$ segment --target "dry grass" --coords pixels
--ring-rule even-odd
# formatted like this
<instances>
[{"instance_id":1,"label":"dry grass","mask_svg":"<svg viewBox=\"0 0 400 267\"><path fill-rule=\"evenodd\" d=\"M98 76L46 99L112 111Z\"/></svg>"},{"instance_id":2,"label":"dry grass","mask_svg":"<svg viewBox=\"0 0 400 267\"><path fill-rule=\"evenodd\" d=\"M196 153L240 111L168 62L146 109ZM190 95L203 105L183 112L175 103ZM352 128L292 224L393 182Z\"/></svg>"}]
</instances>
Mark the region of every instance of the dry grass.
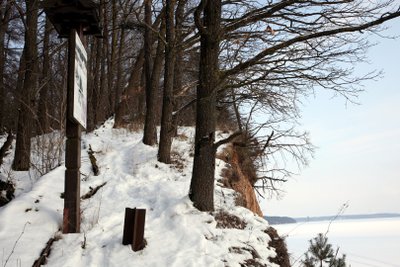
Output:
<instances>
[{"instance_id":1,"label":"dry grass","mask_svg":"<svg viewBox=\"0 0 400 267\"><path fill-rule=\"evenodd\" d=\"M125 127L128 131L138 133L136 132L142 131L144 127L144 123L140 122L130 122L132 123L128 123Z\"/></svg>"},{"instance_id":2,"label":"dry grass","mask_svg":"<svg viewBox=\"0 0 400 267\"><path fill-rule=\"evenodd\" d=\"M275 250L277 254L275 258L270 258L270 261L277 264L282 267L291 267L290 262L286 244L284 239L279 236L277 232L273 227L269 227L268 229L263 232L267 233L270 236L271 240L268 245L271 247L275 248Z\"/></svg>"},{"instance_id":3,"label":"dry grass","mask_svg":"<svg viewBox=\"0 0 400 267\"><path fill-rule=\"evenodd\" d=\"M233 215L221 210L221 211L216 212L214 215L215 219L217 222L217 228L219 228L244 229L247 225L247 223L240 218L234 215Z\"/></svg>"},{"instance_id":4,"label":"dry grass","mask_svg":"<svg viewBox=\"0 0 400 267\"><path fill-rule=\"evenodd\" d=\"M188 141L189 139L189 137L184 133L180 133L176 135L175 138L180 141Z\"/></svg>"},{"instance_id":5,"label":"dry grass","mask_svg":"<svg viewBox=\"0 0 400 267\"><path fill-rule=\"evenodd\" d=\"M185 160L179 152L173 150L172 152L171 150L171 166L177 170L177 171L182 173L185 167L186 167L186 163Z\"/></svg>"},{"instance_id":6,"label":"dry grass","mask_svg":"<svg viewBox=\"0 0 400 267\"><path fill-rule=\"evenodd\" d=\"M268 267L268 266L259 262L255 259L248 259L243 262L245 263L240 263L241 267Z\"/></svg>"},{"instance_id":7,"label":"dry grass","mask_svg":"<svg viewBox=\"0 0 400 267\"><path fill-rule=\"evenodd\" d=\"M252 257L252 258L247 259L242 263L240 263L240 266L245 267L267 267L267 265L261 263L257 260L261 258L260 257L259 253L252 247L250 246L246 246L248 247L233 247L229 248L229 252L232 253L243 254L246 252L250 253Z\"/></svg>"},{"instance_id":8,"label":"dry grass","mask_svg":"<svg viewBox=\"0 0 400 267\"><path fill-rule=\"evenodd\" d=\"M258 179L256 167L254 164L253 152L248 147L231 144L224 148L222 152L216 155L217 158L223 160L228 164L221 175L229 181L238 181L238 176L237 172L232 167L233 164L236 164L240 169L243 174L249 181L253 185L256 183Z\"/></svg>"}]
</instances>

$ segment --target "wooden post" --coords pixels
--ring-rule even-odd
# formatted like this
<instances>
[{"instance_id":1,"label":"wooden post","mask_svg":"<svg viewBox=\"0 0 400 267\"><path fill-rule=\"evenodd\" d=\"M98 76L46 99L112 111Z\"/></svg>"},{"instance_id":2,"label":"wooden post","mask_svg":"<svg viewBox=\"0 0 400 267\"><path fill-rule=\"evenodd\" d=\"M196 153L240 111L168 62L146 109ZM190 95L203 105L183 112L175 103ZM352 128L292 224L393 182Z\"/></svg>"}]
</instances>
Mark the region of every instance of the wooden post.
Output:
<instances>
[{"instance_id":1,"label":"wooden post","mask_svg":"<svg viewBox=\"0 0 400 267\"><path fill-rule=\"evenodd\" d=\"M81 155L81 125L72 119L74 101L73 97L74 91L75 59L76 31L75 29L71 29L68 41L68 68L67 91L67 109L66 132L67 141L66 139L65 164L66 168L65 175L64 211L63 222L63 233L80 233L80 177Z\"/></svg>"}]
</instances>

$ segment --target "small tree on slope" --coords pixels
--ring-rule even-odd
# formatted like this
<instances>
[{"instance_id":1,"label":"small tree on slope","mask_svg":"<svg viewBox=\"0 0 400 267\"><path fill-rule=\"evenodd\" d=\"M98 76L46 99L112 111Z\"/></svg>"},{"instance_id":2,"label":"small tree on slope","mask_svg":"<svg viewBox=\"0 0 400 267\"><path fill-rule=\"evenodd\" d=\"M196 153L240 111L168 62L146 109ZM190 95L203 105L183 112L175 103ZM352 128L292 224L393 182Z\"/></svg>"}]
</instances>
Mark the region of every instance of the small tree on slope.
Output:
<instances>
[{"instance_id":1,"label":"small tree on slope","mask_svg":"<svg viewBox=\"0 0 400 267\"><path fill-rule=\"evenodd\" d=\"M335 252L331 244L328 243L328 238L320 232L315 238L309 240L310 246L308 250L305 254L305 258L302 262L303 266L308 267L321 267L325 266L334 267L346 267L345 258L347 257L343 255L339 258L337 257L338 249Z\"/></svg>"}]
</instances>

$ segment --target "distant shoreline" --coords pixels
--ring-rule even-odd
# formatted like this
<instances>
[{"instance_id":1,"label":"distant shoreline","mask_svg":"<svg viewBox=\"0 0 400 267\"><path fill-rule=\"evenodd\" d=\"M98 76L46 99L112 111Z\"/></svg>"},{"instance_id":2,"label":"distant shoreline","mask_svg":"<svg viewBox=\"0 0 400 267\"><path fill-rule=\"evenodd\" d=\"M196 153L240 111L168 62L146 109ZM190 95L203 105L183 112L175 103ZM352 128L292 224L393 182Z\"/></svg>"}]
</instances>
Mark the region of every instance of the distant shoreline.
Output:
<instances>
[{"instance_id":1,"label":"distant shoreline","mask_svg":"<svg viewBox=\"0 0 400 267\"><path fill-rule=\"evenodd\" d=\"M351 220L368 219L391 218L400 218L400 213L376 213L374 214L365 214L345 215L341 215L336 217L336 215L328 216L303 217L294 218L286 216L263 216L271 225L278 224L287 224L305 222L331 221L332 220Z\"/></svg>"}]
</instances>

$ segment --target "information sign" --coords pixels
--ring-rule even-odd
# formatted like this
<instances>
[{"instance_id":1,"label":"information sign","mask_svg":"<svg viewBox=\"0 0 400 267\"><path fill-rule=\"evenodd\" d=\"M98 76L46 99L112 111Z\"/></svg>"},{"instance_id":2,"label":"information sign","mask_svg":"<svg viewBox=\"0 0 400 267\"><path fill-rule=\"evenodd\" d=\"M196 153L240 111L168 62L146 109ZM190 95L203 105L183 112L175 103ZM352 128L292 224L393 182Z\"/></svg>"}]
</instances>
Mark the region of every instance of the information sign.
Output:
<instances>
[{"instance_id":1,"label":"information sign","mask_svg":"<svg viewBox=\"0 0 400 267\"><path fill-rule=\"evenodd\" d=\"M87 118L87 54L85 49L77 33L75 39L75 60L74 83L73 106L73 118L86 130Z\"/></svg>"}]
</instances>

